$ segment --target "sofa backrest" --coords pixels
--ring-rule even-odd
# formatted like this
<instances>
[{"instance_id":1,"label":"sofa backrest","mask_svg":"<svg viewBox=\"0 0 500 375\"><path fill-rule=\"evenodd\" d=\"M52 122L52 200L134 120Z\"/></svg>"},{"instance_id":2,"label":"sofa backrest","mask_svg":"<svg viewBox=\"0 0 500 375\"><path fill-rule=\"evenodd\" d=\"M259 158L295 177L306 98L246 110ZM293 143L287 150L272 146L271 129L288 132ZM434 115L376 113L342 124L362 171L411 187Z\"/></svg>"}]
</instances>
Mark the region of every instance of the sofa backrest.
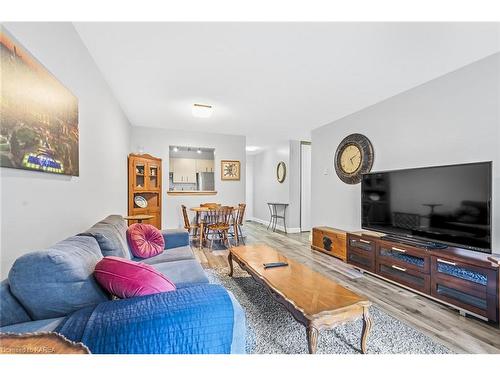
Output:
<instances>
[{"instance_id":1,"label":"sofa backrest","mask_svg":"<svg viewBox=\"0 0 500 375\"><path fill-rule=\"evenodd\" d=\"M15 261L9 273L8 278L11 292L23 306L33 320L45 319L61 317L82 308L100 303L109 299L108 295L99 286L93 276L95 266L102 257L101 251L98 244L94 238L86 236L74 236L60 242L47 249L33 252L23 255Z\"/></svg>"},{"instance_id":2,"label":"sofa backrest","mask_svg":"<svg viewBox=\"0 0 500 375\"><path fill-rule=\"evenodd\" d=\"M24 308L10 291L8 280L3 280L0 284L0 327L31 321L31 319L28 314Z\"/></svg>"},{"instance_id":3,"label":"sofa backrest","mask_svg":"<svg viewBox=\"0 0 500 375\"><path fill-rule=\"evenodd\" d=\"M95 224L85 232L78 234L81 236L91 236L97 240L103 256L115 256L129 259L133 258L130 249L129 251L128 243L126 238L127 224L121 215L111 215Z\"/></svg>"}]
</instances>

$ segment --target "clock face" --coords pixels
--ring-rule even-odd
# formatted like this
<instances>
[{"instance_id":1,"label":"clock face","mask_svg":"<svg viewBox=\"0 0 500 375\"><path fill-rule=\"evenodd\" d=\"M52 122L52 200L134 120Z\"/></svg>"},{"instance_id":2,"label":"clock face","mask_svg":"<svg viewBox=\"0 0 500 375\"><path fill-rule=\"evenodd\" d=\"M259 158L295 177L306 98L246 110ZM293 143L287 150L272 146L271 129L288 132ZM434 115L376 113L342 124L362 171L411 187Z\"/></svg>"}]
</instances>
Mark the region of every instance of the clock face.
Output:
<instances>
[{"instance_id":1,"label":"clock face","mask_svg":"<svg viewBox=\"0 0 500 375\"><path fill-rule=\"evenodd\" d=\"M337 148L335 156L334 164L337 175L344 182L350 184L355 184L360 182L362 178L362 174L370 171L372 167L374 159L374 154L372 145L368 138L360 134L351 134L342 140Z\"/></svg>"},{"instance_id":2,"label":"clock face","mask_svg":"<svg viewBox=\"0 0 500 375\"><path fill-rule=\"evenodd\" d=\"M351 144L352 145L347 145L341 153L340 158L340 162L342 170L346 173L349 174L353 173L358 170L361 165L362 159L361 151L358 146Z\"/></svg>"}]
</instances>

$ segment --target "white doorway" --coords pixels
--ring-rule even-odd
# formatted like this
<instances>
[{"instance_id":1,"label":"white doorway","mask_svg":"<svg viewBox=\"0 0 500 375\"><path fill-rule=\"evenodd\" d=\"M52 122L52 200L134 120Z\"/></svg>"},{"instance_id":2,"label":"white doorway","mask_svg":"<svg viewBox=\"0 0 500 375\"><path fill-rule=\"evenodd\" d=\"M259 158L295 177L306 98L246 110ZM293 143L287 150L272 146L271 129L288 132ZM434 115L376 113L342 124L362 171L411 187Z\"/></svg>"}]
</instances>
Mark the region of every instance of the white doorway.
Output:
<instances>
[{"instance_id":1,"label":"white doorway","mask_svg":"<svg viewBox=\"0 0 500 375\"><path fill-rule=\"evenodd\" d=\"M311 231L311 143L303 141L301 142L300 173L300 182L301 186L300 193L300 224L301 232L306 232Z\"/></svg>"}]
</instances>

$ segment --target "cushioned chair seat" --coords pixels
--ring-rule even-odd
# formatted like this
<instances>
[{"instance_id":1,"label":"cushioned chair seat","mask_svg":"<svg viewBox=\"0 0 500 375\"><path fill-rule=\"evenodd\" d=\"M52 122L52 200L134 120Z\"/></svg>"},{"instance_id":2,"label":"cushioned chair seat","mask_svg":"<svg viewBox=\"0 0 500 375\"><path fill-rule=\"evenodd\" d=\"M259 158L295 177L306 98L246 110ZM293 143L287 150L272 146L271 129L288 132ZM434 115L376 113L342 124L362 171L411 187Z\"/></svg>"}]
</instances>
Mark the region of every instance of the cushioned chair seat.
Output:
<instances>
[{"instance_id":1,"label":"cushioned chair seat","mask_svg":"<svg viewBox=\"0 0 500 375\"><path fill-rule=\"evenodd\" d=\"M186 246L182 246L184 247L179 247L171 249L167 249L160 254L156 256L149 258L144 259L140 258L133 258L132 260L141 262L152 265L155 264L167 262L182 260L194 259L194 254L190 247Z\"/></svg>"},{"instance_id":2,"label":"cushioned chair seat","mask_svg":"<svg viewBox=\"0 0 500 375\"><path fill-rule=\"evenodd\" d=\"M53 332L66 317L59 317L61 318L56 318L41 320L32 321L6 326L0 328L0 333L14 333L18 334L25 333L48 332Z\"/></svg>"},{"instance_id":3,"label":"cushioned chair seat","mask_svg":"<svg viewBox=\"0 0 500 375\"><path fill-rule=\"evenodd\" d=\"M208 283L209 281L199 262L193 259L191 260L184 260L169 262L155 264L151 265L170 279L178 287L185 283L190 284Z\"/></svg>"},{"instance_id":4,"label":"cushioned chair seat","mask_svg":"<svg viewBox=\"0 0 500 375\"><path fill-rule=\"evenodd\" d=\"M164 238L165 242L165 249L170 249L189 245L189 233L184 229L169 229L165 230L162 230L162 234Z\"/></svg>"}]
</instances>

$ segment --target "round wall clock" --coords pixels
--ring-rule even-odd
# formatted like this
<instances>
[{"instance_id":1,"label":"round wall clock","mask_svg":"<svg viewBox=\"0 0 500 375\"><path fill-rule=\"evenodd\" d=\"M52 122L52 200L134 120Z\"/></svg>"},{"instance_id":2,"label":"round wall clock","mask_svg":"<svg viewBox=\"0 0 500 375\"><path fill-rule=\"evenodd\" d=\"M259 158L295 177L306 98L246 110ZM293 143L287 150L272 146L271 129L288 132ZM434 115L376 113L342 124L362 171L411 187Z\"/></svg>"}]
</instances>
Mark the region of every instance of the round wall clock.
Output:
<instances>
[{"instance_id":1,"label":"round wall clock","mask_svg":"<svg viewBox=\"0 0 500 375\"><path fill-rule=\"evenodd\" d=\"M334 163L336 172L339 178L344 182L348 184L356 184L360 182L362 178L362 174L370 171L373 165L374 157L374 153L372 145L368 138L361 134L351 134L343 139L337 148Z\"/></svg>"},{"instance_id":2,"label":"round wall clock","mask_svg":"<svg viewBox=\"0 0 500 375\"><path fill-rule=\"evenodd\" d=\"M286 164L282 161L278 163L277 167L276 176L277 174L277 179L279 183L283 183L285 181L286 177Z\"/></svg>"}]
</instances>

